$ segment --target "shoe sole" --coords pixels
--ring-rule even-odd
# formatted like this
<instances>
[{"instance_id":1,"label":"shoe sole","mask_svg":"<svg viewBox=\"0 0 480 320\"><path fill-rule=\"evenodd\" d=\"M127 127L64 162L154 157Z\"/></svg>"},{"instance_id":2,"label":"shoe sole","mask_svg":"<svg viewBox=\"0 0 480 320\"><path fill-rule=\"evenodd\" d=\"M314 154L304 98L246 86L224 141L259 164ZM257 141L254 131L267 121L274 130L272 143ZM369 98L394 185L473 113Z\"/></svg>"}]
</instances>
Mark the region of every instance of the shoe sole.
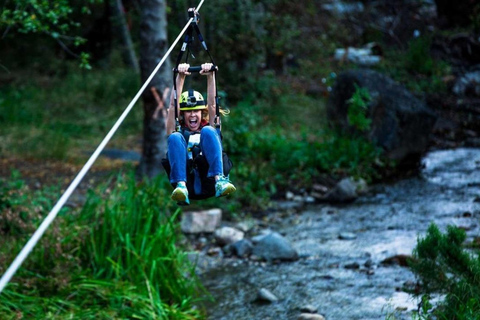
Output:
<instances>
[{"instance_id":1,"label":"shoe sole","mask_svg":"<svg viewBox=\"0 0 480 320\"><path fill-rule=\"evenodd\" d=\"M171 198L172 200L176 201L178 205L189 205L189 200L185 194L179 190L177 190L172 193Z\"/></svg>"},{"instance_id":2,"label":"shoe sole","mask_svg":"<svg viewBox=\"0 0 480 320\"><path fill-rule=\"evenodd\" d=\"M226 187L221 194L217 194L216 197L221 197L226 196L235 192L236 190L235 186L231 185L227 187Z\"/></svg>"}]
</instances>

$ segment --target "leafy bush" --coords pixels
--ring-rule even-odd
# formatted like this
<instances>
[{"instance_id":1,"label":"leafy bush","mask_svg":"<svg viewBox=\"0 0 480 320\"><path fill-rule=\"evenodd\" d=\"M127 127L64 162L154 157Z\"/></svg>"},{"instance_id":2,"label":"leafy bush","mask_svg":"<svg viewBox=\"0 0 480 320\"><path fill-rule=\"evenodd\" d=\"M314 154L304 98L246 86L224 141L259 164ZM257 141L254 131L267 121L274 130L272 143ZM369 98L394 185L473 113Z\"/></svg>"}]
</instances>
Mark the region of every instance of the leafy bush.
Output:
<instances>
[{"instance_id":1,"label":"leafy bush","mask_svg":"<svg viewBox=\"0 0 480 320\"><path fill-rule=\"evenodd\" d=\"M368 103L371 99L369 92L366 88L361 88L355 84L355 91L351 98L347 102L349 106L348 108L347 117L349 124L354 127L360 131L369 131L371 123L371 119L367 118Z\"/></svg>"},{"instance_id":2,"label":"leafy bush","mask_svg":"<svg viewBox=\"0 0 480 320\"><path fill-rule=\"evenodd\" d=\"M431 224L425 237L418 240L411 263L411 268L419 279L421 286L421 292L416 294L423 294L423 307L419 315L426 319L477 319L480 312L480 256L478 251L470 252L462 246L467 236L464 230L454 226L449 226L446 233L442 234L436 225ZM445 300L434 310L429 302L429 296L434 293L445 294Z\"/></svg>"}]
</instances>

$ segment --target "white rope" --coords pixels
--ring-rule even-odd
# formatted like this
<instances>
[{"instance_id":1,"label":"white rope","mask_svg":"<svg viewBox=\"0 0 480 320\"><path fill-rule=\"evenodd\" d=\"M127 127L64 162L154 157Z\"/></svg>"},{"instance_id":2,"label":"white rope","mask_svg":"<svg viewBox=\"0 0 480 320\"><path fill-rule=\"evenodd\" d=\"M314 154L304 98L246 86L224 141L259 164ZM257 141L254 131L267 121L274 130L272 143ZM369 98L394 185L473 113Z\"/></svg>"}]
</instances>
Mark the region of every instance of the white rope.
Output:
<instances>
[{"instance_id":1,"label":"white rope","mask_svg":"<svg viewBox=\"0 0 480 320\"><path fill-rule=\"evenodd\" d=\"M37 243L63 206L89 170L111 138L124 120L148 85L170 54L173 49L189 26L193 19L191 17L185 26L174 42L135 96L114 125L94 152L53 208L33 235L9 267L0 280L0 294L5 287ZM199 10L205 0L201 0L200 4L196 8L197 12Z\"/></svg>"}]
</instances>

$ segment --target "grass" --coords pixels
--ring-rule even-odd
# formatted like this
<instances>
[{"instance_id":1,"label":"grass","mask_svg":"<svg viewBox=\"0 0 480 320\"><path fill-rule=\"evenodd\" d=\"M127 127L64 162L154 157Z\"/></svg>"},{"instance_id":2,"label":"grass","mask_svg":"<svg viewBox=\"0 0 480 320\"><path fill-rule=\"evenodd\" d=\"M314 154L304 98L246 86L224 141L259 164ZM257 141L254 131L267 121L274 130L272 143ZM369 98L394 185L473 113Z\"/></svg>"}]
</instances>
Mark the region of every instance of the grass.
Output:
<instances>
[{"instance_id":1,"label":"grass","mask_svg":"<svg viewBox=\"0 0 480 320\"><path fill-rule=\"evenodd\" d=\"M126 69L118 68L107 73L98 70L90 72L75 69L65 74L59 74L49 77L28 77L26 82L21 74L11 79L9 84L0 88L0 107L3 111L0 117L0 153L15 156L75 161L78 157L82 158L82 152L87 151L100 142L102 137L106 134L139 88L138 77L134 76ZM133 110L122 126L118 134L120 139L127 139L141 131L143 109L139 107Z\"/></svg>"},{"instance_id":2,"label":"grass","mask_svg":"<svg viewBox=\"0 0 480 320\"><path fill-rule=\"evenodd\" d=\"M0 296L0 319L30 318L39 319L109 319L113 318L166 319L201 319L204 315L192 305L197 301L209 297L196 278L193 264L187 259L188 253L181 244L181 235L176 217L179 213L169 200L165 185L169 182L161 179L137 183L131 170L129 174L120 174L108 183L88 193L86 203L80 211L65 207L8 286ZM51 206L59 188L49 189L32 193L24 182L16 174L9 180L0 180L0 204L2 219L0 219L1 247L0 272L4 273L6 266L10 263Z\"/></svg>"}]
</instances>

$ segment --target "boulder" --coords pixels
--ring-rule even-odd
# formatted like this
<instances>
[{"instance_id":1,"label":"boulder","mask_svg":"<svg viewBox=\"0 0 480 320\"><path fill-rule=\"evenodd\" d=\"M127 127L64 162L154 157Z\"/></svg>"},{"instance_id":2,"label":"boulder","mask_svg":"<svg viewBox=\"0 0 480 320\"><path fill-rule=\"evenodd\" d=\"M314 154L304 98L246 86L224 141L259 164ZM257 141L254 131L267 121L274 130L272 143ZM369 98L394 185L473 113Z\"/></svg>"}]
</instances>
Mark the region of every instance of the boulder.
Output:
<instances>
[{"instance_id":1,"label":"boulder","mask_svg":"<svg viewBox=\"0 0 480 320\"><path fill-rule=\"evenodd\" d=\"M417 98L404 87L385 75L369 69L345 71L339 75L330 95L327 105L327 115L330 124L341 131L353 134L362 134L376 145L383 149L388 159L396 160L400 165L419 166L422 155L427 151L430 135L435 124L437 117L422 101ZM356 90L356 86L367 90L371 98L367 107L367 116L371 121L370 129L365 132L360 132L348 123L347 115L349 106L349 101Z\"/></svg>"},{"instance_id":2,"label":"boulder","mask_svg":"<svg viewBox=\"0 0 480 320\"><path fill-rule=\"evenodd\" d=\"M222 213L222 209L209 209L211 210L197 211L185 212L182 216L181 224L181 228L182 232L187 233L191 233L195 234L202 233L210 233L214 232L217 227L221 224Z\"/></svg>"},{"instance_id":3,"label":"boulder","mask_svg":"<svg viewBox=\"0 0 480 320\"><path fill-rule=\"evenodd\" d=\"M264 259L268 261L277 260L287 260L292 261L298 259L298 253L288 241L282 236L279 233L273 232L269 234L262 237L255 245L253 249L253 254Z\"/></svg>"}]
</instances>

